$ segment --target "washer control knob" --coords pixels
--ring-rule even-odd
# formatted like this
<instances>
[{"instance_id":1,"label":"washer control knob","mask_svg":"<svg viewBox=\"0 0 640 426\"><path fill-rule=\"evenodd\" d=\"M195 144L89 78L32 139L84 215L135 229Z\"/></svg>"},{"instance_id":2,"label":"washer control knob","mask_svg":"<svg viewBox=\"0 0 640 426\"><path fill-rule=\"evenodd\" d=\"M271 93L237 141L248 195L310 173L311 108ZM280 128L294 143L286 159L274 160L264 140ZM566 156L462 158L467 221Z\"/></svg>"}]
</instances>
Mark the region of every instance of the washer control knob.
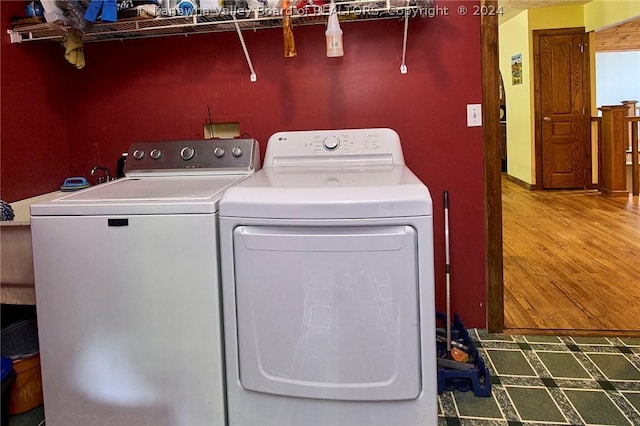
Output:
<instances>
[{"instance_id":1,"label":"washer control knob","mask_svg":"<svg viewBox=\"0 0 640 426\"><path fill-rule=\"evenodd\" d=\"M186 161L192 159L195 154L195 150L193 147L189 146L184 146L180 152L180 157L184 160Z\"/></svg>"},{"instance_id":2,"label":"washer control knob","mask_svg":"<svg viewBox=\"0 0 640 426\"><path fill-rule=\"evenodd\" d=\"M328 136L330 137L326 137L323 141L323 145L325 149L332 151L338 148L340 144L340 140L335 136Z\"/></svg>"},{"instance_id":3,"label":"washer control knob","mask_svg":"<svg viewBox=\"0 0 640 426\"><path fill-rule=\"evenodd\" d=\"M224 148L220 147L216 147L214 150L214 155L219 158L224 156L225 152Z\"/></svg>"},{"instance_id":4,"label":"washer control knob","mask_svg":"<svg viewBox=\"0 0 640 426\"><path fill-rule=\"evenodd\" d=\"M242 155L243 151L241 147L237 146L236 146L232 148L232 155L235 157L239 157Z\"/></svg>"},{"instance_id":5,"label":"washer control knob","mask_svg":"<svg viewBox=\"0 0 640 426\"><path fill-rule=\"evenodd\" d=\"M143 150L137 149L135 151L134 149L133 155L134 159L138 160L142 160L144 158L145 154L145 153Z\"/></svg>"},{"instance_id":6,"label":"washer control knob","mask_svg":"<svg viewBox=\"0 0 640 426\"><path fill-rule=\"evenodd\" d=\"M154 159L155 160L159 159L162 155L162 151L159 149L153 149L150 153L150 157Z\"/></svg>"}]
</instances>

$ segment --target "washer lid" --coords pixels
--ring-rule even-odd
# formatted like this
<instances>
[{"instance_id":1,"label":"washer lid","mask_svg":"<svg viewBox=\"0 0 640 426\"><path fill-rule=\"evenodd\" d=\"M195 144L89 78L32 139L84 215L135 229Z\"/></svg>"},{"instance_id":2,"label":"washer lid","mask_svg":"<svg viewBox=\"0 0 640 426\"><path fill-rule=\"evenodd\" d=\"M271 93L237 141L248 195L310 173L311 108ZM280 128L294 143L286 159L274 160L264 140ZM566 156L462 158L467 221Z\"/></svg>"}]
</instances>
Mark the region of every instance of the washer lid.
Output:
<instances>
[{"instance_id":1,"label":"washer lid","mask_svg":"<svg viewBox=\"0 0 640 426\"><path fill-rule=\"evenodd\" d=\"M291 219L336 219L402 217L432 215L432 201L428 188L405 166L372 166L364 168L327 168L321 169L299 168L264 168L242 182L226 190L220 202L220 215L230 217L274 218Z\"/></svg>"},{"instance_id":2,"label":"washer lid","mask_svg":"<svg viewBox=\"0 0 640 426\"><path fill-rule=\"evenodd\" d=\"M224 189L244 178L236 176L176 176L172 177L125 178L95 186L76 192L65 195L48 202L31 205L31 216L39 216L126 214L181 214L214 213L218 210L218 202Z\"/></svg>"}]
</instances>

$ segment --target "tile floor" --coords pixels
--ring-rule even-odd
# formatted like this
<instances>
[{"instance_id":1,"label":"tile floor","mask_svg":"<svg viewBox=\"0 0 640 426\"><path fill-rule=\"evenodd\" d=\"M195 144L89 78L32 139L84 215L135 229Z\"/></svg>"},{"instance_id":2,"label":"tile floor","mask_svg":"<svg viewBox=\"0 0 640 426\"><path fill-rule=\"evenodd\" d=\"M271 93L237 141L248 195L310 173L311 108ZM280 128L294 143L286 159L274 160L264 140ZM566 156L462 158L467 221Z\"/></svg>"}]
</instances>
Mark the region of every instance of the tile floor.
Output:
<instances>
[{"instance_id":1,"label":"tile floor","mask_svg":"<svg viewBox=\"0 0 640 426\"><path fill-rule=\"evenodd\" d=\"M439 425L640 425L640 338L573 337L504 335L493 335L477 330L469 330L491 374L492 391L490 397L475 397L473 392L445 391L439 397Z\"/></svg>"},{"instance_id":2,"label":"tile floor","mask_svg":"<svg viewBox=\"0 0 640 426\"><path fill-rule=\"evenodd\" d=\"M469 330L491 374L492 390L490 397L475 397L473 392L445 391L439 397L438 426L513 425L640 425L640 338L604 338L504 335L492 335L480 330ZM29 412L11 417L9 426L37 426L42 424L44 416L41 406Z\"/></svg>"}]
</instances>

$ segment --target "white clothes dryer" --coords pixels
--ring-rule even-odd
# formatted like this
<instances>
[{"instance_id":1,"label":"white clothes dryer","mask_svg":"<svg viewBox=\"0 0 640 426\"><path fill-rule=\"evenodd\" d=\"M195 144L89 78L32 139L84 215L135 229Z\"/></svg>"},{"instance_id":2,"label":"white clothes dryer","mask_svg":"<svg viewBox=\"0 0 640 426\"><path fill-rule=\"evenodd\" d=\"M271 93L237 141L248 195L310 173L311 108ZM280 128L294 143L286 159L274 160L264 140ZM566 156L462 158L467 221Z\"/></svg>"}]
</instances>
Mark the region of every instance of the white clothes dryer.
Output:
<instances>
[{"instance_id":1,"label":"white clothes dryer","mask_svg":"<svg viewBox=\"0 0 640 426\"><path fill-rule=\"evenodd\" d=\"M432 200L428 188L406 167L398 134L389 128L278 132L269 139L263 169L226 191L220 202L220 241L229 425L282 426L429 425L437 423L437 395L433 248Z\"/></svg>"},{"instance_id":2,"label":"white clothes dryer","mask_svg":"<svg viewBox=\"0 0 640 426\"><path fill-rule=\"evenodd\" d=\"M218 202L224 190L252 174L260 165L257 141L250 139L231 139L134 143L129 149L124 178L65 195L46 203L31 206L31 220L37 313L46 422L48 426L157 425L207 426L226 424L224 385L218 251Z\"/></svg>"}]
</instances>

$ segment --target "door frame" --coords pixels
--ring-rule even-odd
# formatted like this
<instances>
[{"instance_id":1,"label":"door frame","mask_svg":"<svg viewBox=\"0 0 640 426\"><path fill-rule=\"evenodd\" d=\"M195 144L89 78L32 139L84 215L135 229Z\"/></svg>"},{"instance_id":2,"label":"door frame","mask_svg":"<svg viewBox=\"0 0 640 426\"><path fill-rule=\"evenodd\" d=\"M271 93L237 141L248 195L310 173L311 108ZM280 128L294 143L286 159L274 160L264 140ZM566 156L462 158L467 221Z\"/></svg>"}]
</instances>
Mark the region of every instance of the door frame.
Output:
<instances>
[{"instance_id":1,"label":"door frame","mask_svg":"<svg viewBox=\"0 0 640 426\"><path fill-rule=\"evenodd\" d=\"M502 212L501 183L502 176L501 169L499 114L499 61L498 38L498 14L484 14L480 15L481 63L483 118L483 136L484 190L485 252L486 310L486 322L488 331L493 333L503 331L504 325L503 247L502 242ZM499 10L497 0L480 0L482 10Z\"/></svg>"},{"instance_id":2,"label":"door frame","mask_svg":"<svg viewBox=\"0 0 640 426\"><path fill-rule=\"evenodd\" d=\"M590 91L590 53L587 34L584 27L533 30L533 75L534 97L534 137L535 169L535 189L542 189L543 185L542 133L542 105L540 84L539 84L541 72L540 66L541 60L539 51L540 47L540 38L545 36L582 34L583 53L582 58L582 95L584 112L582 121L583 147L585 156L584 163L585 184L583 189L592 189L598 186L593 184L591 137L590 119L591 115Z\"/></svg>"}]
</instances>

